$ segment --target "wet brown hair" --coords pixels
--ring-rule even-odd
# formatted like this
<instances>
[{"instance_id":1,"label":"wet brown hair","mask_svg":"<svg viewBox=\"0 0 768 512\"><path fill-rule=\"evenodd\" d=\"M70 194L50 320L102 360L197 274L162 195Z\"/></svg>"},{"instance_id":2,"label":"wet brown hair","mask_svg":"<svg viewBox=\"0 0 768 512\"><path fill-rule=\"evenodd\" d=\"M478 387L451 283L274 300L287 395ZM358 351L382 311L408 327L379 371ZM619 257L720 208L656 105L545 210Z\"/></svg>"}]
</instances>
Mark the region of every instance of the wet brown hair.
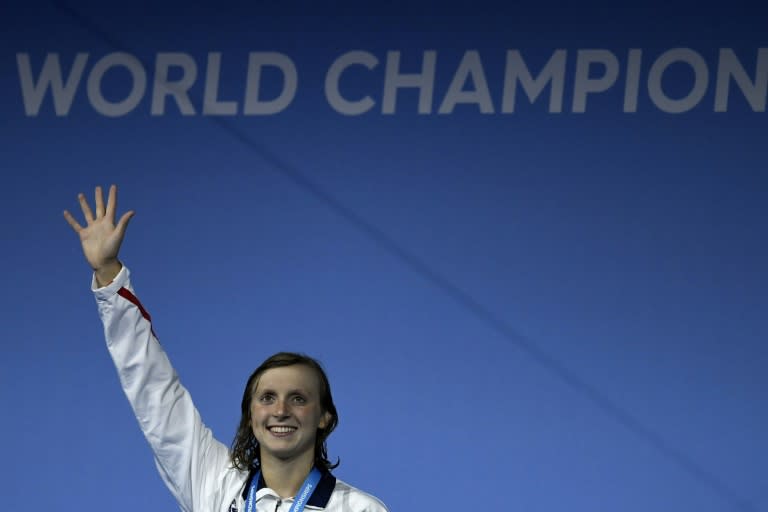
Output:
<instances>
[{"instance_id":1,"label":"wet brown hair","mask_svg":"<svg viewBox=\"0 0 768 512\"><path fill-rule=\"evenodd\" d=\"M330 414L330 419L324 428L318 428L316 435L314 451L315 465L322 470L329 470L339 466L339 460L334 464L329 461L327 455L326 439L337 426L339 420L337 411L333 401L329 381L325 372L318 361L306 355L292 352L280 352L266 359L251 375L247 381L243 394L241 405L241 417L237 431L231 447L231 459L234 467L241 470L247 470L260 467L260 455L259 444L253 433L251 425L251 404L255 386L261 376L269 369L297 365L303 365L315 371L320 385L319 394L320 405L323 412Z\"/></svg>"}]
</instances>

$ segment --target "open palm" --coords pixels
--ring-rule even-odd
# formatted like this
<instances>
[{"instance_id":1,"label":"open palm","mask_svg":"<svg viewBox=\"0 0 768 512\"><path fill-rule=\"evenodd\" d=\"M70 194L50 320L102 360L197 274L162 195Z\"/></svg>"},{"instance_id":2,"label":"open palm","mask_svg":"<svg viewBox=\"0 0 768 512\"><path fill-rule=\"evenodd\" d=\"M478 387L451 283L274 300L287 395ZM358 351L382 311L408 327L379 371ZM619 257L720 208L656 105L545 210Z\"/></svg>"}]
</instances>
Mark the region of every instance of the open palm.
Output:
<instances>
[{"instance_id":1,"label":"open palm","mask_svg":"<svg viewBox=\"0 0 768 512\"><path fill-rule=\"evenodd\" d=\"M102 190L98 185L95 189L95 214L91 209L85 197L82 193L77 196L86 222L85 227L78 223L68 211L64 210L64 216L68 223L79 236L86 259L93 269L98 272L99 270L118 263L117 259L120 247L124 238L128 222L133 215L134 211L129 211L122 215L119 221L115 224L117 201L117 186L111 185L106 206L104 204Z\"/></svg>"}]
</instances>

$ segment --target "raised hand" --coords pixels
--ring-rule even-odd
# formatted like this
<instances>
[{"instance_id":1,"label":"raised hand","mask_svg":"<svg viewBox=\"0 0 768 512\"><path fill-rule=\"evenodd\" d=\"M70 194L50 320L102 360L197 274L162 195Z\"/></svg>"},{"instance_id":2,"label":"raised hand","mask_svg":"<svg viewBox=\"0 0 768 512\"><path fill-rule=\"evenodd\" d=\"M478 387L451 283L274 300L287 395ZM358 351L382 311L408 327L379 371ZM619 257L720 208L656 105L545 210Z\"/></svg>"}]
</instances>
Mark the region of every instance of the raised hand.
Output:
<instances>
[{"instance_id":1,"label":"raised hand","mask_svg":"<svg viewBox=\"0 0 768 512\"><path fill-rule=\"evenodd\" d=\"M86 259L94 270L96 275L97 283L102 286L106 285L115 277L122 267L118 259L118 253L125 234L128 222L135 212L129 211L123 214L119 221L115 224L117 201L117 187L113 184L110 188L106 208L104 204L102 190L100 186L95 187L95 217L84 195L80 193L78 198L87 226L82 227L66 209L63 213L65 218L69 224L79 236Z\"/></svg>"}]
</instances>

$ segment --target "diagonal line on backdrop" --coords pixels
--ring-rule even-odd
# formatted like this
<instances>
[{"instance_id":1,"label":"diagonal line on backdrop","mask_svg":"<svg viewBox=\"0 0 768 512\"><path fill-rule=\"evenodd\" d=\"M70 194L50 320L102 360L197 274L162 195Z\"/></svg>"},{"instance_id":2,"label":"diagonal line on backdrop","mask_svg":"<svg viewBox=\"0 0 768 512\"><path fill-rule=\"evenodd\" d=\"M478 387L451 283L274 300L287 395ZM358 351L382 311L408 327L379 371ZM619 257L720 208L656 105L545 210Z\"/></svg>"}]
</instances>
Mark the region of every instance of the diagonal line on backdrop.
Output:
<instances>
[{"instance_id":1,"label":"diagonal line on backdrop","mask_svg":"<svg viewBox=\"0 0 768 512\"><path fill-rule=\"evenodd\" d=\"M513 327L447 278L431 268L429 264L398 244L392 237L351 209L262 144L252 138L243 130L220 117L205 118L251 150L275 170L289 179L376 243L382 249L398 258L408 267L434 286L453 299L462 307L492 328L524 352L528 357L568 386L582 395L628 430L651 445L660 453L694 478L731 503L738 510L746 512L758 512L754 502L743 498L717 476L703 467L695 460L674 446L661 435L615 401L582 378ZM81 27L115 49L137 55L131 49L114 38L92 21L64 2L53 0L53 5L76 22ZM149 70L146 63L141 63Z\"/></svg>"}]
</instances>

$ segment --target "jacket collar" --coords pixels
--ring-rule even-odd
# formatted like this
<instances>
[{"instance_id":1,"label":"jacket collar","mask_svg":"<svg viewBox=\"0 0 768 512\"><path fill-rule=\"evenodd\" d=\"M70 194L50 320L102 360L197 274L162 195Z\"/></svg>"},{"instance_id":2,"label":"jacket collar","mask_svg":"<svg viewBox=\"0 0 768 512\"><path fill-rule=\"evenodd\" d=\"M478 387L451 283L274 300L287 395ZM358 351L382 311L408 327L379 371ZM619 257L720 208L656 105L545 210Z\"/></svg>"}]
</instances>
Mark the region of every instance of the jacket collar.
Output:
<instances>
[{"instance_id":1,"label":"jacket collar","mask_svg":"<svg viewBox=\"0 0 768 512\"><path fill-rule=\"evenodd\" d=\"M306 505L325 509L330 499L336 483L336 478L329 471L321 469L321 479L317 486L306 503ZM258 479L257 491L267 487L262 474L257 468L253 468L250 472L245 484L242 494L243 499L246 501L252 480L258 473L259 481Z\"/></svg>"}]
</instances>

